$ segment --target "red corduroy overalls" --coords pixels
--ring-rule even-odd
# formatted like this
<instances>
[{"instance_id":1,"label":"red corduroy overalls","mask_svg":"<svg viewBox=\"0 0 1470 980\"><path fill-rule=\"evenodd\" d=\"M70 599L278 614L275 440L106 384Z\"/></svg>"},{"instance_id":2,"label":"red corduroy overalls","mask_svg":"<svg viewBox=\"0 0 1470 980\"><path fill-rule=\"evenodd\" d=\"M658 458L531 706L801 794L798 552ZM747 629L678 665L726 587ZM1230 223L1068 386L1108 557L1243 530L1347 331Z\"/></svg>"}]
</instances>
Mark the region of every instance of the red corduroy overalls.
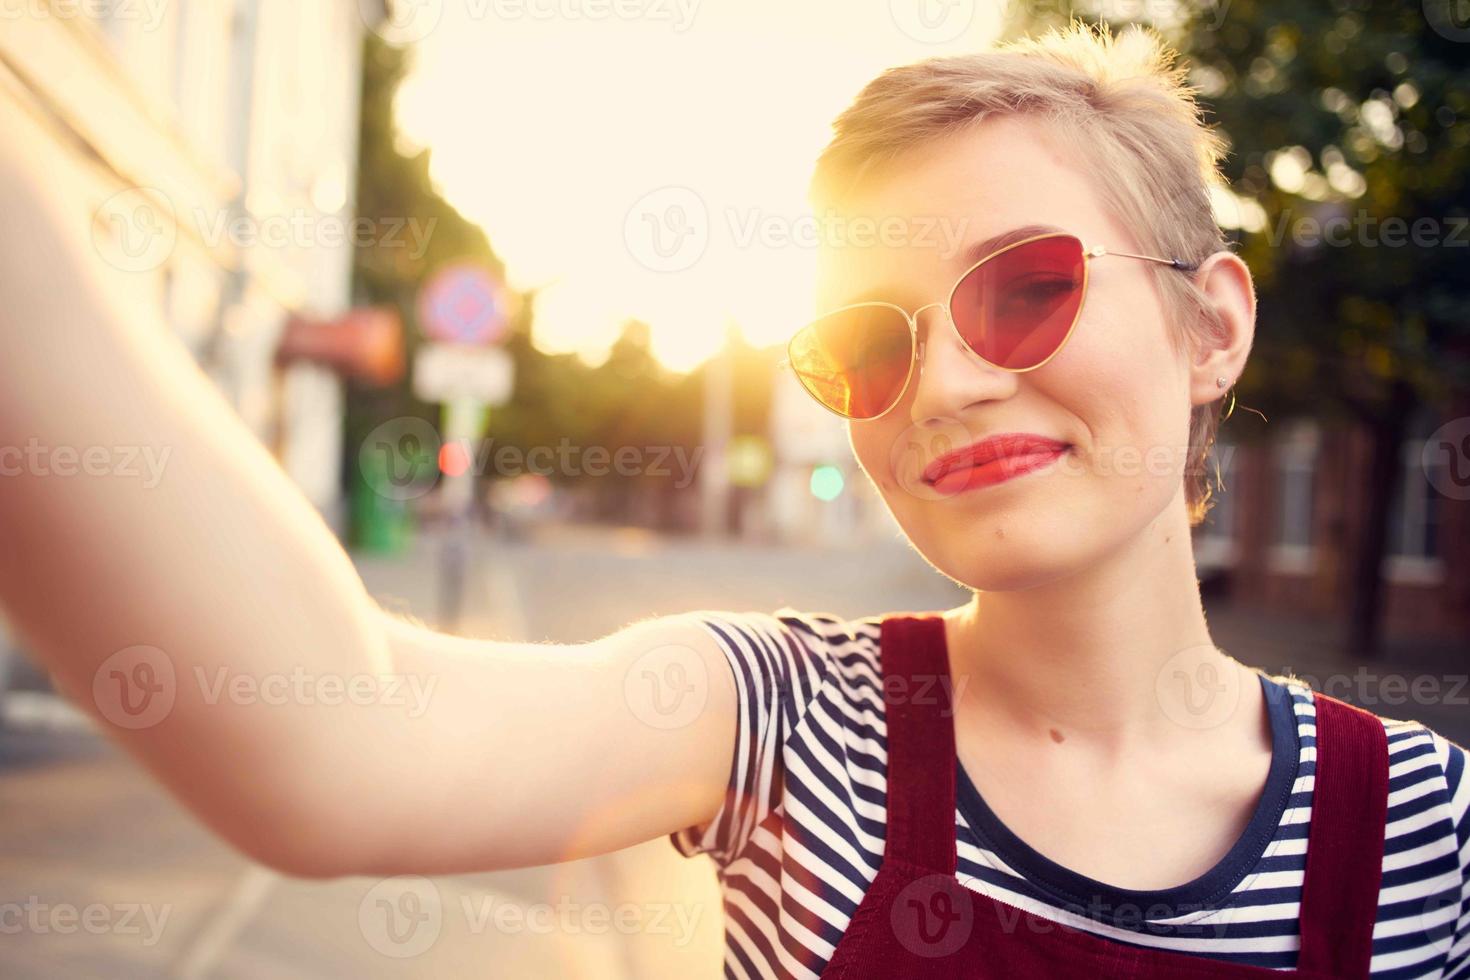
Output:
<instances>
[{"instance_id":1,"label":"red corduroy overalls","mask_svg":"<svg viewBox=\"0 0 1470 980\"><path fill-rule=\"evenodd\" d=\"M948 684L926 682L949 677L943 618L932 615L887 617L881 622L881 658L886 690L936 692L932 697L893 698L887 709L888 751L887 837L883 862L822 976L837 978L960 977L1014 980L1068 978L1367 978L1380 883L1388 782L1387 744L1383 724L1370 713L1316 693L1316 773L1300 919L1301 942L1297 970L1282 971L1126 945L1049 920L968 889L956 880L956 760Z\"/></svg>"}]
</instances>

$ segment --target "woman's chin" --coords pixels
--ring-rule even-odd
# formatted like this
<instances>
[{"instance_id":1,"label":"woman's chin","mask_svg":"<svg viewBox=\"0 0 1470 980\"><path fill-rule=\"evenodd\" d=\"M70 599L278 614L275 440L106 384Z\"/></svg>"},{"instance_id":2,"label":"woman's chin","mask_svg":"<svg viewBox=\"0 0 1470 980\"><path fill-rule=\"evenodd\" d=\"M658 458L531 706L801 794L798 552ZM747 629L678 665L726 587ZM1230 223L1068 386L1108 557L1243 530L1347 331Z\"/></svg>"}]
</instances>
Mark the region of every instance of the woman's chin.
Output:
<instances>
[{"instance_id":1,"label":"woman's chin","mask_svg":"<svg viewBox=\"0 0 1470 980\"><path fill-rule=\"evenodd\" d=\"M962 550L952 541L934 550L920 552L937 570L959 584L975 591L998 592L1017 592L1039 587L1065 578L1079 568L1073 556L1054 546L1015 543L1007 544L975 542L972 548Z\"/></svg>"}]
</instances>

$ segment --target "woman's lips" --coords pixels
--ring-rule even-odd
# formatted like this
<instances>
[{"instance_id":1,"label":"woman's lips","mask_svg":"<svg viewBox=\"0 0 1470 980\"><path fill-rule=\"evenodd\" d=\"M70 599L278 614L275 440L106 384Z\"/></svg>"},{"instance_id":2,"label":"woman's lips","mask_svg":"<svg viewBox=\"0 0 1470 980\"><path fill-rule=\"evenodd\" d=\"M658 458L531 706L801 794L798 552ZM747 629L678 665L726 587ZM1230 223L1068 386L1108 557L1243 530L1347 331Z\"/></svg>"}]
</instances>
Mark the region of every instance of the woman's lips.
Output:
<instances>
[{"instance_id":1,"label":"woman's lips","mask_svg":"<svg viewBox=\"0 0 1470 980\"><path fill-rule=\"evenodd\" d=\"M923 471L922 478L925 483L946 495L974 488L994 485L1047 465L1059 458L1070 447L1066 443L1029 433L1007 433L990 437L942 456L930 463Z\"/></svg>"}]
</instances>

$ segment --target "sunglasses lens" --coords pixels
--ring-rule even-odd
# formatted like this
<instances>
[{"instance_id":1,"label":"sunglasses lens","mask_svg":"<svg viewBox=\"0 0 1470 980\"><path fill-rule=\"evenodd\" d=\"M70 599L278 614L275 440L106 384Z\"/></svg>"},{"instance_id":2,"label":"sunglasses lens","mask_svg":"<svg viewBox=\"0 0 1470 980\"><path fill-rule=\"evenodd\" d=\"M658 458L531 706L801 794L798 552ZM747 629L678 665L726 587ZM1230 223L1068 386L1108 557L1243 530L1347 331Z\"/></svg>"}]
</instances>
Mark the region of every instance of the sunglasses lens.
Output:
<instances>
[{"instance_id":1,"label":"sunglasses lens","mask_svg":"<svg viewBox=\"0 0 1470 980\"><path fill-rule=\"evenodd\" d=\"M808 392L825 407L850 419L872 419L886 412L900 397L912 366L913 340L907 319L898 310L885 306L863 305L829 314L806 326L793 337L789 345L789 363Z\"/></svg>"},{"instance_id":2,"label":"sunglasses lens","mask_svg":"<svg viewBox=\"0 0 1470 980\"><path fill-rule=\"evenodd\" d=\"M1075 320L1082 301L1085 262L1081 240L1070 236L1055 236L1024 243L1000 253L971 271L959 284L952 299L951 313L963 339L980 357L997 366L1018 371L1042 364L1060 348Z\"/></svg>"}]
</instances>

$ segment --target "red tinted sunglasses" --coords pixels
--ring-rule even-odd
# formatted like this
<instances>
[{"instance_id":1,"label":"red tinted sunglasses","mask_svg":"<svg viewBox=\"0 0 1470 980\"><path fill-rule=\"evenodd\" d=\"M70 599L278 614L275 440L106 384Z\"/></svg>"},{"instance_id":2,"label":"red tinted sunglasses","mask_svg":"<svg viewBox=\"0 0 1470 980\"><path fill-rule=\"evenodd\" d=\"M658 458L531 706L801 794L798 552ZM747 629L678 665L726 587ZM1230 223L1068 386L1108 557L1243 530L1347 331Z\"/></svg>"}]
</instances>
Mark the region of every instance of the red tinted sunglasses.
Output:
<instances>
[{"instance_id":1,"label":"red tinted sunglasses","mask_svg":"<svg viewBox=\"0 0 1470 980\"><path fill-rule=\"evenodd\" d=\"M788 362L807 391L824 407L849 420L871 420L883 416L902 400L919 357L917 315L930 306L943 305L949 310L951 324L968 349L993 366L1016 373L1039 369L1061 350L1078 322L1087 286L1089 260L1112 255L1163 264L1187 272L1198 266L1175 259L1108 251L1103 246L1086 247L1078 237L1064 233L1047 233L1017 241L982 258L959 277L946 303L932 303L911 314L895 304L867 301L839 308L805 325L788 343Z\"/></svg>"}]
</instances>

